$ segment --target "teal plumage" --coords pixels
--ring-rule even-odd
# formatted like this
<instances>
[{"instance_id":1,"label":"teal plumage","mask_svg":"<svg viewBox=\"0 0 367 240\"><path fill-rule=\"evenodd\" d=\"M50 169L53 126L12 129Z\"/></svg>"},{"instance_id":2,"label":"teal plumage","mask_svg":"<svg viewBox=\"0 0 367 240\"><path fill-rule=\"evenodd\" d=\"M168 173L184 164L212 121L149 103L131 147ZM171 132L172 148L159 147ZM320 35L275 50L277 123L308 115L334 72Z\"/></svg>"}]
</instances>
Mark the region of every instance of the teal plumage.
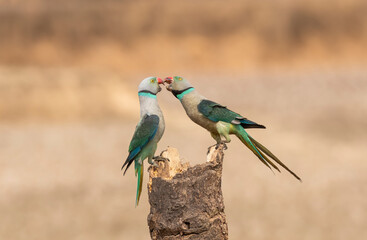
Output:
<instances>
[{"instance_id":1,"label":"teal plumage","mask_svg":"<svg viewBox=\"0 0 367 240\"><path fill-rule=\"evenodd\" d=\"M137 126L129 146L129 152L133 151L134 149L139 148L142 146L144 146L153 138L156 133L158 129L159 123L159 117L156 115L151 115L145 114L139 124Z\"/></svg>"},{"instance_id":2,"label":"teal plumage","mask_svg":"<svg viewBox=\"0 0 367 240\"><path fill-rule=\"evenodd\" d=\"M229 123L239 124L244 128L266 128L262 125L260 125L241 116L241 115L230 110L226 107L212 101L208 100L203 100L199 103L198 107L198 111L204 115L206 117L212 121L216 122L221 121Z\"/></svg>"},{"instance_id":3,"label":"teal plumage","mask_svg":"<svg viewBox=\"0 0 367 240\"><path fill-rule=\"evenodd\" d=\"M124 164L121 169L122 169L126 166L124 173L125 174L127 170L135 158L140 154L142 150L149 142L155 135L158 129L159 123L159 117L156 115L144 115L142 119L137 126L129 146L129 154Z\"/></svg>"},{"instance_id":4,"label":"teal plumage","mask_svg":"<svg viewBox=\"0 0 367 240\"><path fill-rule=\"evenodd\" d=\"M135 174L138 178L136 200L136 206L138 203L140 198L142 187L143 177L143 173L144 169L142 160L152 154L150 153L151 149L149 148L145 149L148 143L153 139L157 132L159 125L159 117L156 115L145 115L137 126L129 147L129 154L126 160L121 169L122 169L126 166L124 173L125 174L127 170L134 160L135 158Z\"/></svg>"}]
</instances>

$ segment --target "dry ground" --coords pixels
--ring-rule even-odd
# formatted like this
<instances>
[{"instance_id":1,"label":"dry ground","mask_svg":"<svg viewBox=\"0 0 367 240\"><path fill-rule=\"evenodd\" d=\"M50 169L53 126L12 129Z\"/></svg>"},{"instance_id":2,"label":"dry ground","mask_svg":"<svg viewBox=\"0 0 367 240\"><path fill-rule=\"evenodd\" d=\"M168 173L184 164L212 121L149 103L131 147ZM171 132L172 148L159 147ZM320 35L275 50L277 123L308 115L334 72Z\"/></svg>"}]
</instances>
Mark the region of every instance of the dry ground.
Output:
<instances>
[{"instance_id":1,"label":"dry ground","mask_svg":"<svg viewBox=\"0 0 367 240\"><path fill-rule=\"evenodd\" d=\"M0 239L149 239L146 219L149 209L145 187L140 206L134 207L136 180L131 170L124 178L120 171L138 116L136 89L140 77L128 77L116 72L69 69L53 69L2 67L0 71L0 115L2 120L0 126ZM303 183L298 182L285 172L274 174L267 169L234 137L226 152L223 176L223 189L231 239L308 239L312 240L363 239L367 237L366 223L367 219L367 175L366 148L367 72L364 68L335 69L320 68L301 72L270 72L217 75L193 73L187 76L202 94L225 105L266 126L267 130L249 130L252 135L271 149L292 169L303 178ZM159 99L167 121L167 129L157 151L163 150L168 145L178 147L183 158L195 164L204 161L207 148L213 141L208 133L189 121L178 102L167 92L161 92Z\"/></svg>"}]
</instances>

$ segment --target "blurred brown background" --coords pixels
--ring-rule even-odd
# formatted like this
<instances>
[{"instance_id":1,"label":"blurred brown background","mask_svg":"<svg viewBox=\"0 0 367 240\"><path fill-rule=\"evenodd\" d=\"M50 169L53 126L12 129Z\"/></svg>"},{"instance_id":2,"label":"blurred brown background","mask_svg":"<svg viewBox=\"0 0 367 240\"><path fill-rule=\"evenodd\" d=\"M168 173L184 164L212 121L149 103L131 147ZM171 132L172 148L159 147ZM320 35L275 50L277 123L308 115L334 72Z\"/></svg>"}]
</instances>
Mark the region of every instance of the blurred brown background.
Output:
<instances>
[{"instance_id":1,"label":"blurred brown background","mask_svg":"<svg viewBox=\"0 0 367 240\"><path fill-rule=\"evenodd\" d=\"M367 239L367 167L366 154L367 120L367 2L362 0L293 1L289 0L243 1L163 1L81 0L75 1L47 0L0 0L0 239L149 239L146 217L149 209L145 187L139 208L134 207L136 180L132 170L123 178L120 168L127 154L128 145L139 118L137 86L144 77L179 75L186 77L202 94L227 106L252 120L267 126L267 130L249 130L251 135L267 146L305 181L299 183L285 172L275 175L263 166L249 150L234 138L226 153L223 177L223 189L231 239ZM164 90L158 97L166 118L166 132L160 143L157 154L169 145L178 148L183 158L195 164L205 161L206 148L214 143L209 134L188 119L178 101Z\"/></svg>"}]
</instances>

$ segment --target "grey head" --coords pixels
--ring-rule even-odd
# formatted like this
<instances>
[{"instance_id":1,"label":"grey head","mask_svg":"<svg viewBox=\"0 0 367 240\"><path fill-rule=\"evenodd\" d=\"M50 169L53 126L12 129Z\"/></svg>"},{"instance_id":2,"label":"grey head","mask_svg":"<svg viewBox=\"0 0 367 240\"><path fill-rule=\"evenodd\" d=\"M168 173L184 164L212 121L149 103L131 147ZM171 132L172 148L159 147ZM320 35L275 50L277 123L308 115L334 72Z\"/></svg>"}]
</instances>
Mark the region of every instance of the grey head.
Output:
<instances>
[{"instance_id":1,"label":"grey head","mask_svg":"<svg viewBox=\"0 0 367 240\"><path fill-rule=\"evenodd\" d=\"M163 84L163 82L161 78L157 77L147 77L140 83L138 89L139 95L151 95L155 96L157 93L161 91L161 86L160 88L159 84Z\"/></svg>"},{"instance_id":2,"label":"grey head","mask_svg":"<svg viewBox=\"0 0 367 240\"><path fill-rule=\"evenodd\" d=\"M182 77L178 76L173 76L175 77L166 77L164 82L170 84L166 87L168 91L171 91L174 96L177 97L184 92L193 88L193 87L187 80Z\"/></svg>"}]
</instances>

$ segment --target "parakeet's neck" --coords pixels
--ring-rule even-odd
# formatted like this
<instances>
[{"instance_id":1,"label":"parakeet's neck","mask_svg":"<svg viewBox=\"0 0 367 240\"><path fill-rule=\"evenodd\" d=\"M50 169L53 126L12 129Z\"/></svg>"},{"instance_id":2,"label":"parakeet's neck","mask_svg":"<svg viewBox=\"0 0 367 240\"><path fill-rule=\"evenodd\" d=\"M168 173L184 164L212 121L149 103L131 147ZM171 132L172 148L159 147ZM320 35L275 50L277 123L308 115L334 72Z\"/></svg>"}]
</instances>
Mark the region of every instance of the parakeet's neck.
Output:
<instances>
[{"instance_id":1,"label":"parakeet's neck","mask_svg":"<svg viewBox=\"0 0 367 240\"><path fill-rule=\"evenodd\" d=\"M180 90L173 90L171 91L174 96L181 101L184 96L189 93L195 90L193 87L187 87L187 88Z\"/></svg>"},{"instance_id":2,"label":"parakeet's neck","mask_svg":"<svg viewBox=\"0 0 367 240\"><path fill-rule=\"evenodd\" d=\"M188 88L179 92L173 93L181 102L182 103L186 102L189 99L196 99L200 100L205 99L204 97L199 94L195 88L191 87L189 88Z\"/></svg>"},{"instance_id":3,"label":"parakeet's neck","mask_svg":"<svg viewBox=\"0 0 367 240\"><path fill-rule=\"evenodd\" d=\"M146 114L156 114L161 115L161 110L158 103L156 96L151 94L143 94L139 93L140 111L140 113L141 117L145 115Z\"/></svg>"},{"instance_id":4,"label":"parakeet's neck","mask_svg":"<svg viewBox=\"0 0 367 240\"><path fill-rule=\"evenodd\" d=\"M190 118L193 121L200 125L202 124L199 121L202 115L198 110L198 106L203 99L205 99L205 97L204 97L197 92L196 90L193 90L185 94L186 93L184 93L180 101L186 112L186 113Z\"/></svg>"}]
</instances>

